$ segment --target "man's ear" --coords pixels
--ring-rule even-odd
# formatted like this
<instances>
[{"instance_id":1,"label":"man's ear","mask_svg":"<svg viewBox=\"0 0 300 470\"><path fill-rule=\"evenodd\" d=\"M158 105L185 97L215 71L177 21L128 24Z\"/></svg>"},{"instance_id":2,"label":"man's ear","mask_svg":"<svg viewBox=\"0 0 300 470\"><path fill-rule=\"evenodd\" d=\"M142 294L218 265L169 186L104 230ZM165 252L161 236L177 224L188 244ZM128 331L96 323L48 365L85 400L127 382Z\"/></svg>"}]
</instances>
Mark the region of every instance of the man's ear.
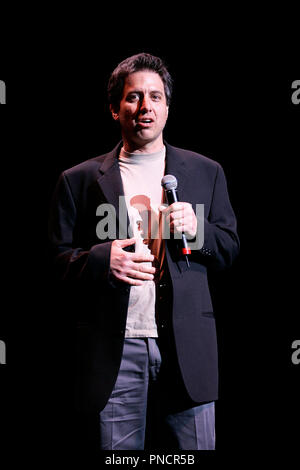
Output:
<instances>
[{"instance_id":1,"label":"man's ear","mask_svg":"<svg viewBox=\"0 0 300 470\"><path fill-rule=\"evenodd\" d=\"M110 110L112 114L113 119L117 121L119 118L119 114L115 112L111 104L110 105Z\"/></svg>"},{"instance_id":2,"label":"man's ear","mask_svg":"<svg viewBox=\"0 0 300 470\"><path fill-rule=\"evenodd\" d=\"M169 106L166 106L166 119L168 119L169 110Z\"/></svg>"}]
</instances>

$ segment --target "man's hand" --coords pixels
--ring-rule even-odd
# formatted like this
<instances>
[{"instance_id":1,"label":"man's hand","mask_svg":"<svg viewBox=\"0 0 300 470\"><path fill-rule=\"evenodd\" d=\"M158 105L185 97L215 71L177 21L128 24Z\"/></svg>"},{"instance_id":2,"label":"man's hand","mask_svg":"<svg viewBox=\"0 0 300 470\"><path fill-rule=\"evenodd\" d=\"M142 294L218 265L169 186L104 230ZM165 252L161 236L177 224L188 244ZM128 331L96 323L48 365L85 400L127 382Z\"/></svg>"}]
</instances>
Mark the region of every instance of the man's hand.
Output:
<instances>
[{"instance_id":1,"label":"man's hand","mask_svg":"<svg viewBox=\"0 0 300 470\"><path fill-rule=\"evenodd\" d=\"M146 262L151 262L155 259L153 255L148 255L128 252L122 249L136 242L135 238L130 239L112 241L110 261L110 269L112 274L119 280L125 283L135 286L141 286L145 281L154 279L155 268L144 264Z\"/></svg>"},{"instance_id":2,"label":"man's hand","mask_svg":"<svg viewBox=\"0 0 300 470\"><path fill-rule=\"evenodd\" d=\"M166 218L166 222L170 224L170 232L173 233L177 232L181 233L183 232L191 239L195 237L197 232L197 219L191 204L184 202L176 202L171 205L166 207L162 205L158 209L164 214Z\"/></svg>"}]
</instances>

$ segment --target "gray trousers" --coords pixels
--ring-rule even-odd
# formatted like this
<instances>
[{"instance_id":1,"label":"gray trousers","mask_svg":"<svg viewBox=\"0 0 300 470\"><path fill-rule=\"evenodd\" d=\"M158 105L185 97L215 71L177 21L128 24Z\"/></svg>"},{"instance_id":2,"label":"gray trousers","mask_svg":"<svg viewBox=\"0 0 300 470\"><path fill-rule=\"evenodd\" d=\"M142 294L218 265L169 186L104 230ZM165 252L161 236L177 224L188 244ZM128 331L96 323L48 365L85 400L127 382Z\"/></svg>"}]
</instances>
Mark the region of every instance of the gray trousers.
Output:
<instances>
[{"instance_id":1,"label":"gray trousers","mask_svg":"<svg viewBox=\"0 0 300 470\"><path fill-rule=\"evenodd\" d=\"M106 406L100 414L100 449L105 450L135 450L152 449L213 450L215 446L215 427L214 402L202 404L196 404L188 398L178 373L178 368L170 358L170 349L160 345L159 339L153 338L139 338L137 339L125 339L121 365L117 380L110 398Z\"/></svg>"}]
</instances>

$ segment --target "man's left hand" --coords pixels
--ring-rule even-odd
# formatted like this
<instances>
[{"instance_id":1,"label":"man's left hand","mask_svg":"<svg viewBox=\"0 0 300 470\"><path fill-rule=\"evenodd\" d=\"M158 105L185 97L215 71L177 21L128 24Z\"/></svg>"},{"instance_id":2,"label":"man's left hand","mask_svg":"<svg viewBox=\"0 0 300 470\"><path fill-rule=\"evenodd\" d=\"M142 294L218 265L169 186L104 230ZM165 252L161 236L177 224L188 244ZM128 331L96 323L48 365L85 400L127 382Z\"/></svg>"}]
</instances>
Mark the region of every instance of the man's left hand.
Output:
<instances>
[{"instance_id":1,"label":"man's left hand","mask_svg":"<svg viewBox=\"0 0 300 470\"><path fill-rule=\"evenodd\" d=\"M171 205L166 207L162 205L158 209L164 214L166 218L166 222L169 223L171 234L176 232L181 233L183 232L191 239L195 237L197 232L197 219L191 204L184 202L176 202Z\"/></svg>"}]
</instances>

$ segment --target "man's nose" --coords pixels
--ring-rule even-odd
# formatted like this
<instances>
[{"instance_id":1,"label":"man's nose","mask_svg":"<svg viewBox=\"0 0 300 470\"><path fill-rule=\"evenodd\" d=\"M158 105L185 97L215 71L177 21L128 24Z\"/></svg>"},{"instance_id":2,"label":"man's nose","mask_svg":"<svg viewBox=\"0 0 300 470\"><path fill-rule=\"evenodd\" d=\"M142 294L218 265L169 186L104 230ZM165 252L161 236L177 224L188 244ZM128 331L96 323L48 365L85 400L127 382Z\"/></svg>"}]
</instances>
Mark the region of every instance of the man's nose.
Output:
<instances>
[{"instance_id":1,"label":"man's nose","mask_svg":"<svg viewBox=\"0 0 300 470\"><path fill-rule=\"evenodd\" d=\"M146 95L145 94L141 100L140 105L140 112L144 113L151 111L151 103L150 98Z\"/></svg>"}]
</instances>

